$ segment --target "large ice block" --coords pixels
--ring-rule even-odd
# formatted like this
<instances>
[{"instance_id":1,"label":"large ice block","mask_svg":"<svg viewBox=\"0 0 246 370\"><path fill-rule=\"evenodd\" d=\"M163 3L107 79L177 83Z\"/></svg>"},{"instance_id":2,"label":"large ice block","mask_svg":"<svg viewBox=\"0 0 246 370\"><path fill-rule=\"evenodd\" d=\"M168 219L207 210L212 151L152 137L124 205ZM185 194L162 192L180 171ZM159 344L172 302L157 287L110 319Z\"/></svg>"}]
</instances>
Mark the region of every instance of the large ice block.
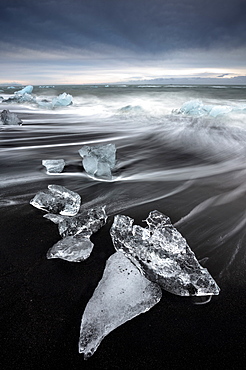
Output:
<instances>
[{"instance_id":1,"label":"large ice block","mask_svg":"<svg viewBox=\"0 0 246 370\"><path fill-rule=\"evenodd\" d=\"M102 278L94 292L86 307L82 318L79 343L79 352L84 354L85 359L91 356L97 349L104 337L116 328L127 321L148 310L160 301L162 294L159 286L145 278L134 264L120 252L115 252L107 261L106 266Z\"/></svg>"},{"instance_id":2,"label":"large ice block","mask_svg":"<svg viewBox=\"0 0 246 370\"><path fill-rule=\"evenodd\" d=\"M58 213L65 216L73 216L77 214L80 208L81 200L80 195L62 186L56 185L48 185L48 190L38 192L35 196L30 202L30 204L37 208L41 209L45 211L54 213Z\"/></svg>"},{"instance_id":3,"label":"large ice block","mask_svg":"<svg viewBox=\"0 0 246 370\"><path fill-rule=\"evenodd\" d=\"M33 90L33 86L29 85L20 90L15 92L16 95L18 95L31 94Z\"/></svg>"},{"instance_id":4,"label":"large ice block","mask_svg":"<svg viewBox=\"0 0 246 370\"><path fill-rule=\"evenodd\" d=\"M61 173L63 171L65 164L65 163L64 159L53 159L49 160L42 160L42 165L46 167L47 173Z\"/></svg>"},{"instance_id":5,"label":"large ice block","mask_svg":"<svg viewBox=\"0 0 246 370\"><path fill-rule=\"evenodd\" d=\"M22 125L22 121L16 114L11 112L8 110L3 110L1 113L0 120L0 124L7 125Z\"/></svg>"},{"instance_id":6,"label":"large ice block","mask_svg":"<svg viewBox=\"0 0 246 370\"><path fill-rule=\"evenodd\" d=\"M142 270L146 277L150 280L158 283L164 289L174 294L185 296L193 296L215 295L219 294L219 288L207 269L201 267L194 254L188 245L185 239L171 223L170 219L158 211L151 211L146 221L149 227L144 228L137 225L133 225L134 220L128 216L120 215L115 216L114 222L111 228L110 232L115 249L121 251L128 257L132 259Z\"/></svg>"},{"instance_id":7,"label":"large ice block","mask_svg":"<svg viewBox=\"0 0 246 370\"><path fill-rule=\"evenodd\" d=\"M83 158L82 162L85 170L89 175L95 177L100 178L111 179L112 177L111 171L114 167L116 162L116 149L114 144L106 144L108 145L90 146L84 145L79 151L80 156Z\"/></svg>"},{"instance_id":8,"label":"large ice block","mask_svg":"<svg viewBox=\"0 0 246 370\"><path fill-rule=\"evenodd\" d=\"M81 234L86 237L90 237L94 233L96 232L106 223L107 217L105 210L105 206L103 207L95 207L91 209L87 210L83 210L82 212L77 215L73 217L63 217L55 215L49 214L45 215L44 217L59 225L58 226L59 232L62 237L63 237Z\"/></svg>"},{"instance_id":9,"label":"large ice block","mask_svg":"<svg viewBox=\"0 0 246 370\"><path fill-rule=\"evenodd\" d=\"M48 250L47 254L47 258L50 259L54 258L58 258L72 262L79 262L84 260L88 258L92 251L94 244L88 239L90 238L84 236L80 234L73 236L68 236L63 239L59 240L53 247Z\"/></svg>"}]
</instances>

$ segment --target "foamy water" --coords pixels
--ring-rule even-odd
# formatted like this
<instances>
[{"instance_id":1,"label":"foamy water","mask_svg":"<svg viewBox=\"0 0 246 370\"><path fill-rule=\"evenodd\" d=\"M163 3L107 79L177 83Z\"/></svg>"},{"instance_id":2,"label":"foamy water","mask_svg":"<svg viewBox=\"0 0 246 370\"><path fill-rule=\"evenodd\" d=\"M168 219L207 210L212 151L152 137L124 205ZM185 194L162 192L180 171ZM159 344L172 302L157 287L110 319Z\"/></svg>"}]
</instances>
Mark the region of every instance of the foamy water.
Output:
<instances>
[{"instance_id":1,"label":"foamy water","mask_svg":"<svg viewBox=\"0 0 246 370\"><path fill-rule=\"evenodd\" d=\"M2 210L7 213L9 208L27 205L32 196L38 191L53 183L62 185L82 195L84 207L105 203L108 214L124 213L135 217L138 222L145 219L150 210L156 209L168 215L187 240L199 259L207 257L206 266L215 277L222 278L233 272L241 264L245 241L246 143L246 100L244 87L210 86L126 86L61 86L50 89L35 87L33 92L37 97L49 100L65 91L73 96L73 105L50 110L33 104L1 103L1 108L16 112L23 121L23 126L19 127L2 126L0 130L1 140L0 156L1 166L0 182L1 194L0 202ZM95 145L101 143L115 143L117 150L117 163L113 179L109 181L100 181L90 178L83 169L78 151L82 145ZM184 103L198 98L204 105L232 107L232 111L216 117L175 113ZM55 175L47 175L41 160L62 158L67 162L63 173ZM13 92L6 89L0 94L5 98Z\"/></svg>"}]
</instances>

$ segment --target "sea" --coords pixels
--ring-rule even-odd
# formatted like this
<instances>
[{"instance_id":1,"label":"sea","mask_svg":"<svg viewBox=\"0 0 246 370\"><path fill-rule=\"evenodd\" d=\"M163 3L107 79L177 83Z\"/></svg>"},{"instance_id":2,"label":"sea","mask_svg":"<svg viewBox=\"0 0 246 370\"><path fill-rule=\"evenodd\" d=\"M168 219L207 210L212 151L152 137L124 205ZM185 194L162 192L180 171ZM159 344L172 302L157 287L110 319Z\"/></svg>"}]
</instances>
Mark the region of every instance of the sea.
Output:
<instances>
[{"instance_id":1,"label":"sea","mask_svg":"<svg viewBox=\"0 0 246 370\"><path fill-rule=\"evenodd\" d=\"M65 92L73 97L71 105L51 108L32 103L0 102L0 111L6 109L17 114L24 124L20 126L0 126L0 243L1 323L4 332L1 341L3 369L54 369L56 365L61 369L197 369L243 369L245 364L246 276L245 266L246 228L246 86L200 85L123 85L80 85L34 86L32 95L43 101L49 101ZM86 361L77 353L80 322L84 309L102 275L107 259L114 251L109 232L115 215L124 214L134 218L136 224L146 226L144 221L151 210L157 210L168 216L186 240L202 266L207 268L221 289L220 294L206 304L199 304L190 297L180 297L164 292L161 301L149 311L126 323L108 335L102 342L96 353ZM82 198L82 207L106 206L108 223L91 238L95 246L89 259L80 263L72 263L58 259L48 260L45 255L49 248L60 239L56 225L42 217L45 213L28 204L37 192L46 189L49 184L61 185L80 194ZM94 146L111 143L116 145L116 164L112 179L94 179L85 172L78 150L84 145ZM63 173L47 174L42 159L65 159L66 164ZM0 85L2 99L6 99L21 88L12 89Z\"/></svg>"}]
</instances>

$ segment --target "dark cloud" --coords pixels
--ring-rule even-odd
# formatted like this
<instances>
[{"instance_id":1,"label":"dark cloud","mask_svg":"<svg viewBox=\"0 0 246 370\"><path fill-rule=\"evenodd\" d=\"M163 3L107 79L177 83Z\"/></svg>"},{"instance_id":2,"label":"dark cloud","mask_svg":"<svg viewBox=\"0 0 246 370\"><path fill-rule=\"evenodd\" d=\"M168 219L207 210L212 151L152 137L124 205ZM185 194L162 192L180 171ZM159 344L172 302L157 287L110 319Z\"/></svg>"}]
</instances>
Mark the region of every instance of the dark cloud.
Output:
<instances>
[{"instance_id":1,"label":"dark cloud","mask_svg":"<svg viewBox=\"0 0 246 370\"><path fill-rule=\"evenodd\" d=\"M20 0L0 0L0 24L1 40L7 48L26 48L43 51L62 50L66 48L74 48L84 50L98 50L102 55L107 54L108 50L116 48L138 54L151 53L158 54L186 48L196 48L239 47L245 45L246 35L246 2L242 0L150 0L46 0L40 1Z\"/></svg>"}]
</instances>

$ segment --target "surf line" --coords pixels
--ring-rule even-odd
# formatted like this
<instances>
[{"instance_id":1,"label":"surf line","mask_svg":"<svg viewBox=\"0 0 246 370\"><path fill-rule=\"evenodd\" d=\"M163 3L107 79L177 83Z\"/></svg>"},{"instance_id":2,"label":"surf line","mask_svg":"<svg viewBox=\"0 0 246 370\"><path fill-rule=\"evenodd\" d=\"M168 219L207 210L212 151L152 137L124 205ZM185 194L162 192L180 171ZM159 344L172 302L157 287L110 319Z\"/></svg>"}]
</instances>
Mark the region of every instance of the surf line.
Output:
<instances>
[{"instance_id":1,"label":"surf line","mask_svg":"<svg viewBox=\"0 0 246 370\"><path fill-rule=\"evenodd\" d=\"M8 151L23 150L32 149L51 148L57 147L70 146L74 146L91 144L115 141L129 138L129 136L119 136L121 137L113 138L109 138L94 140L82 141L80 142L70 143L52 144L39 145L31 146L24 146L13 148L7 148L2 151Z\"/></svg>"}]
</instances>

